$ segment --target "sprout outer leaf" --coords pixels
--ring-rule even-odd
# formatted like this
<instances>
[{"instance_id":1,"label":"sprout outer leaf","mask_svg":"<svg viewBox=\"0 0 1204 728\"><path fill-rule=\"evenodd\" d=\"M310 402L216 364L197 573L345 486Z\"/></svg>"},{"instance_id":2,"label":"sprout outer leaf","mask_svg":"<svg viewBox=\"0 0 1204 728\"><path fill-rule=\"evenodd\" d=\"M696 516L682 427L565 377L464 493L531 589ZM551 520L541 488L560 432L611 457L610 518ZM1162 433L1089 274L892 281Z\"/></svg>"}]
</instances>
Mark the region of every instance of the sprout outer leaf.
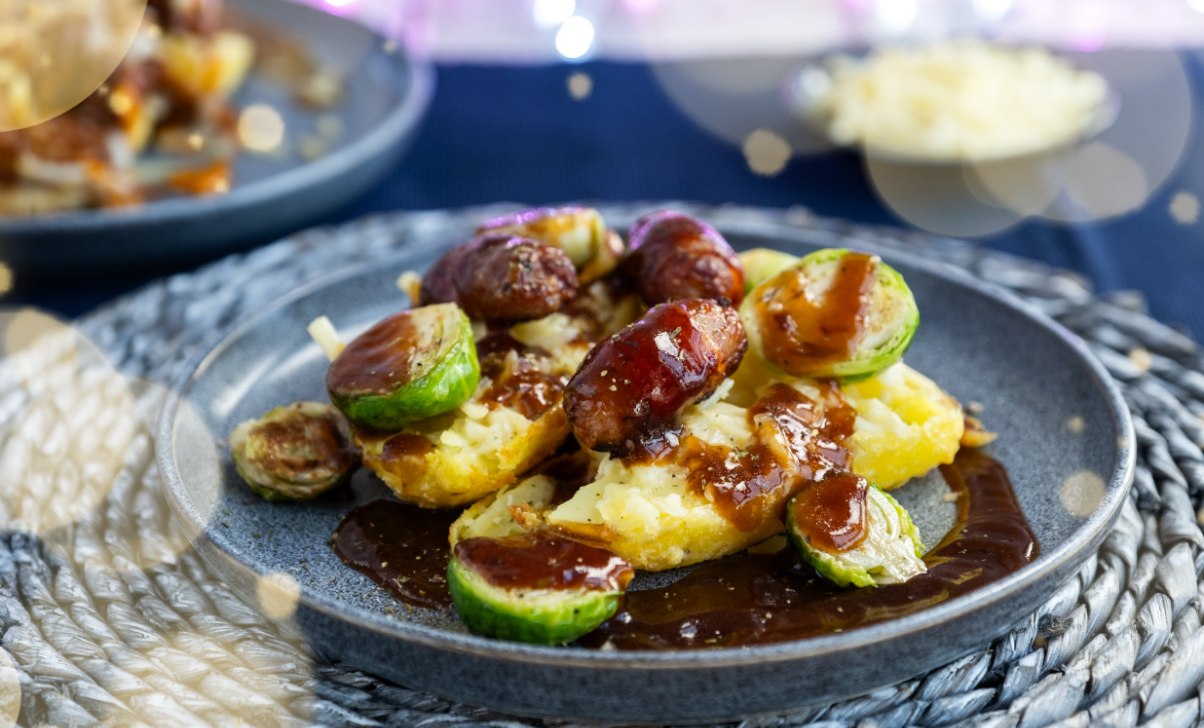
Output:
<instances>
[{"instance_id":1,"label":"sprout outer leaf","mask_svg":"<svg viewBox=\"0 0 1204 728\"><path fill-rule=\"evenodd\" d=\"M351 427L332 405L312 402L297 402L289 406L274 408L259 419L242 422L231 434L229 440L233 460L238 473L255 493L272 502L307 500L345 483L359 463L358 453L352 443ZM328 435L325 443L315 443L312 438ZM323 433L322 428L334 428Z\"/></svg>"},{"instance_id":2,"label":"sprout outer leaf","mask_svg":"<svg viewBox=\"0 0 1204 728\"><path fill-rule=\"evenodd\" d=\"M803 376L853 382L869 378L901 360L911 344L920 322L920 315L913 294L900 273L884 262L879 261L877 267L877 281L871 294L876 308L889 307L897 310L893 333L888 340L868 350L861 349L850 359L830 363L805 373L783 371L764 355L762 329L756 303L766 294L777 278L790 272L805 275L808 270L838 260L851 251L844 249L823 249L807 255L796 264L765 280L747 296L739 310L749 341L749 346L773 372L793 376Z\"/></svg>"},{"instance_id":3,"label":"sprout outer leaf","mask_svg":"<svg viewBox=\"0 0 1204 728\"><path fill-rule=\"evenodd\" d=\"M547 645L557 645L571 642L590 632L616 612L622 592L579 589L559 590L510 591L493 586L453 556L449 562L448 575L453 604L462 621L475 633L504 640Z\"/></svg>"},{"instance_id":4,"label":"sprout outer leaf","mask_svg":"<svg viewBox=\"0 0 1204 728\"><path fill-rule=\"evenodd\" d=\"M396 316L411 316L414 325L438 327L432 338L439 343L435 351L418 351L422 373L392 391L385 393L344 391L328 386L328 392L335 405L353 422L388 431L398 431L410 424L454 409L472 396L480 381L480 368L475 346L472 325L467 315L454 304L436 304L404 312ZM344 356L356 346L355 341L340 356Z\"/></svg>"},{"instance_id":5,"label":"sprout outer leaf","mask_svg":"<svg viewBox=\"0 0 1204 728\"><path fill-rule=\"evenodd\" d=\"M764 248L757 248L742 252L738 254L744 273L746 299L756 287L787 269L796 265L801 261L798 257L782 251Z\"/></svg>"},{"instance_id":6,"label":"sprout outer leaf","mask_svg":"<svg viewBox=\"0 0 1204 728\"><path fill-rule=\"evenodd\" d=\"M890 495L872 483L867 493L870 532L863 543L850 551L835 554L817 549L803 539L795 521L795 496L788 501L786 509L787 537L796 552L825 578L842 587L863 587L899 583L927 570L922 558L925 549L918 530L905 509Z\"/></svg>"},{"instance_id":7,"label":"sprout outer leaf","mask_svg":"<svg viewBox=\"0 0 1204 728\"><path fill-rule=\"evenodd\" d=\"M536 208L487 220L478 229L478 234L505 233L529 238L562 249L573 262L578 271L580 282L585 285L611 272L618 264L622 251L622 241L614 235L608 231L601 215L596 209L576 206L555 208Z\"/></svg>"}]
</instances>

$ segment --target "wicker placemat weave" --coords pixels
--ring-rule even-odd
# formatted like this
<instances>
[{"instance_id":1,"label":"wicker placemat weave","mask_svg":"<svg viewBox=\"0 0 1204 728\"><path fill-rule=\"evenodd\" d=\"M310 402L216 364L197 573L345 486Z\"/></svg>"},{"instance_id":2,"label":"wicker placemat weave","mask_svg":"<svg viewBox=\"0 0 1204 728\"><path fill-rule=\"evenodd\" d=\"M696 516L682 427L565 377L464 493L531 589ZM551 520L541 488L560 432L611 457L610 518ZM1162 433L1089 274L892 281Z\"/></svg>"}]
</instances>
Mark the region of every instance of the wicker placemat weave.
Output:
<instances>
[{"instance_id":1,"label":"wicker placemat weave","mask_svg":"<svg viewBox=\"0 0 1204 728\"><path fill-rule=\"evenodd\" d=\"M153 427L165 389L202 340L307 281L346 265L380 258L421 237L466 235L477 221L511 205L457 211L405 213L367 219L336 229L311 230L279 243L152 284L75 322L74 331L26 314L10 320L4 335L10 352L33 331L53 332L0 362L0 726L20 725L281 726L324 725L516 726L542 724L440 700L333 664L305 651L300 639L214 579L171 520L154 463ZM672 204L718 223L748 219L806 227L842 247L868 241L951 263L1021 295L1082 336L1121 383L1132 412L1139 444L1136 483L1118 526L1081 572L1003 639L934 672L856 699L743 725L901 728L905 726L1187 726L1200 723L1204 704L1204 635L1199 575L1204 568L1204 538L1195 513L1204 492L1204 380L1200 350L1188 337L1146 317L1139 295L1093 296L1081 278L966 243L932 236L817 219L806 212ZM607 217L639 208L602 205Z\"/></svg>"}]
</instances>

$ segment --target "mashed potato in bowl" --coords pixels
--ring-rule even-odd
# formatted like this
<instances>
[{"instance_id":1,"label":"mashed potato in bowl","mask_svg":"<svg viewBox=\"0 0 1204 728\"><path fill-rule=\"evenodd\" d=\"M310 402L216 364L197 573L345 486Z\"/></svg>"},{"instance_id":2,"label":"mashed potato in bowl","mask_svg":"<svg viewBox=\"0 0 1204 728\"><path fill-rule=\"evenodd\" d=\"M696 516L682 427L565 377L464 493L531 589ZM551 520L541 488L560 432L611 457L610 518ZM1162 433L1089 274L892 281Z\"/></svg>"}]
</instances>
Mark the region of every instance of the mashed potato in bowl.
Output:
<instances>
[{"instance_id":1,"label":"mashed potato in bowl","mask_svg":"<svg viewBox=\"0 0 1204 728\"><path fill-rule=\"evenodd\" d=\"M1107 83L1099 74L1079 68L1044 49L996 46L979 40L957 40L922 46L887 46L875 50L865 58L838 55L827 64L826 73L816 66L804 72L801 82L812 101L808 116L822 125L830 140L840 146L857 146L876 154L925 161L983 161L1025 155L1072 142L1098 126L1109 110Z\"/></svg>"}]
</instances>

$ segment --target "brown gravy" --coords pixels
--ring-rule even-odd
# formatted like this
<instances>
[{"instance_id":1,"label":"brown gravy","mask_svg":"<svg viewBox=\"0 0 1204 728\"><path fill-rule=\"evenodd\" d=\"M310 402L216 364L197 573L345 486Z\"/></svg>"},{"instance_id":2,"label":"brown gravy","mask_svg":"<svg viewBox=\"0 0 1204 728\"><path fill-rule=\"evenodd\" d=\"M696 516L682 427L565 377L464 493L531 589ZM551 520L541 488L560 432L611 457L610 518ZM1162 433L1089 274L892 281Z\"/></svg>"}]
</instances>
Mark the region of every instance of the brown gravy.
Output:
<instances>
[{"instance_id":1,"label":"brown gravy","mask_svg":"<svg viewBox=\"0 0 1204 728\"><path fill-rule=\"evenodd\" d=\"M561 538L525 534L509 538L471 538L457 543L454 549L457 559L494 586L505 589L582 589L602 591L624 590L634 575L634 571L628 562L613 552Z\"/></svg>"},{"instance_id":2,"label":"brown gravy","mask_svg":"<svg viewBox=\"0 0 1204 728\"><path fill-rule=\"evenodd\" d=\"M403 433L388 437L382 448L381 462L388 462L408 456L425 456L435 450L435 445L428 437L415 434Z\"/></svg>"},{"instance_id":3,"label":"brown gravy","mask_svg":"<svg viewBox=\"0 0 1204 728\"><path fill-rule=\"evenodd\" d=\"M835 278L823 299L817 302L808 299L798 276L784 276L782 285L756 302L756 310L763 332L763 347L767 358L775 365L796 376L806 376L821 365L851 358L864 333L866 319L871 302L870 293L877 279L878 257L852 251L842 258Z\"/></svg>"},{"instance_id":4,"label":"brown gravy","mask_svg":"<svg viewBox=\"0 0 1204 728\"><path fill-rule=\"evenodd\" d=\"M924 559L929 571L903 584L848 590L829 583L787 549L771 555L744 554L705 564L668 587L627 593L625 604L617 614L580 642L595 649L604 645L621 650L662 650L744 646L780 642L847 630L912 614L993 583L1031 562L1039 554L1039 545L1020 508L1003 466L985 453L963 448L953 464L940 470L959 499L958 524Z\"/></svg>"},{"instance_id":5,"label":"brown gravy","mask_svg":"<svg viewBox=\"0 0 1204 728\"><path fill-rule=\"evenodd\" d=\"M755 433L752 444L745 449L712 445L692 436L685 437L677 459L689 472L689 485L694 491L707 497L728 521L744 532L756 530L768 519L781 519L783 504L798 488L850 466L850 456L845 444L853 429L856 413L846 401L835 383L821 382L822 406L788 385L775 383L748 411L749 426ZM774 446L779 437L784 441L786 453ZM835 514L824 521L835 523Z\"/></svg>"},{"instance_id":6,"label":"brown gravy","mask_svg":"<svg viewBox=\"0 0 1204 728\"><path fill-rule=\"evenodd\" d=\"M400 600L411 605L430 608L450 608L451 600L447 580L447 568L450 555L448 535L451 524L461 514L458 509L427 510L411 505L388 500L376 500L354 509L341 522L334 536L333 548L344 563L386 588Z\"/></svg>"},{"instance_id":7,"label":"brown gravy","mask_svg":"<svg viewBox=\"0 0 1204 728\"><path fill-rule=\"evenodd\" d=\"M580 642L584 646L597 648L607 643L619 650L697 649L774 643L845 630L905 616L984 587L1024 567L1039 555L1039 546L1017 502L1003 465L980 451L963 448L953 464L940 469L958 499L958 524L924 558L929 570L903 584L850 590L829 583L787 549L771 555L744 554L706 563L668 587L627 593L621 611ZM384 499L354 509L335 532L334 548L345 563L381 584L406 604L445 609L451 604L446 581L448 528L460 511L430 511ZM566 457L566 472L577 478L580 459Z\"/></svg>"},{"instance_id":8,"label":"brown gravy","mask_svg":"<svg viewBox=\"0 0 1204 728\"><path fill-rule=\"evenodd\" d=\"M868 535L867 500L868 484L865 479L846 471L833 471L821 479L807 484L800 492L793 505L794 521L805 542L827 552L844 552L857 548Z\"/></svg>"},{"instance_id":9,"label":"brown gravy","mask_svg":"<svg viewBox=\"0 0 1204 728\"><path fill-rule=\"evenodd\" d=\"M408 383L414 376L411 372L421 362L415 361L416 353L429 349L429 334L416 327L409 312L402 312L382 319L350 343L332 362L327 374L326 383L328 390L335 391L387 395Z\"/></svg>"},{"instance_id":10,"label":"brown gravy","mask_svg":"<svg viewBox=\"0 0 1204 728\"><path fill-rule=\"evenodd\" d=\"M511 359L504 369L481 395L478 401L490 408L505 407L521 414L528 420L535 420L562 402L564 390L569 377L542 372L529 357L519 356Z\"/></svg>"}]
</instances>

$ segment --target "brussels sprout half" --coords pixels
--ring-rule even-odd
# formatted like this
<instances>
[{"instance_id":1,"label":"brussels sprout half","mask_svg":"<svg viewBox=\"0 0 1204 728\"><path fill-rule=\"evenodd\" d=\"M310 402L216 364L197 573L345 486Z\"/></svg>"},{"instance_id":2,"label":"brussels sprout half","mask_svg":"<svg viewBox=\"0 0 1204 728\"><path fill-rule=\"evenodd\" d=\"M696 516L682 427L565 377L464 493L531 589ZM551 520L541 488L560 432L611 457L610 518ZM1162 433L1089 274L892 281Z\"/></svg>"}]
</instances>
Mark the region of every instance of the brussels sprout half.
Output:
<instances>
[{"instance_id":1,"label":"brussels sprout half","mask_svg":"<svg viewBox=\"0 0 1204 728\"><path fill-rule=\"evenodd\" d=\"M358 449L354 446L349 424L340 412L332 405L312 402L297 402L286 407L275 408L259 419L244 421L230 434L229 441L237 470L254 492L270 501L310 499L345 482L360 461Z\"/></svg>"},{"instance_id":2,"label":"brussels sprout half","mask_svg":"<svg viewBox=\"0 0 1204 728\"><path fill-rule=\"evenodd\" d=\"M436 304L402 312L385 318L349 344L333 361L327 375L326 384L332 402L353 422L389 431L397 431L409 424L453 409L468 399L475 391L479 382L480 372L471 322L455 304Z\"/></svg>"},{"instance_id":3,"label":"brussels sprout half","mask_svg":"<svg viewBox=\"0 0 1204 728\"><path fill-rule=\"evenodd\" d=\"M738 254L744 272L745 292L746 297L760 284L772 278L785 270L798 264L800 259L796 256L777 250L762 248L757 248L742 252Z\"/></svg>"},{"instance_id":4,"label":"brussels sprout half","mask_svg":"<svg viewBox=\"0 0 1204 728\"><path fill-rule=\"evenodd\" d=\"M830 552L819 549L805 537L800 526L798 510L801 493L794 496L787 503L786 527L788 539L797 552L823 576L837 585L861 587L901 583L927 570L922 558L924 550L919 533L906 510L891 496L870 483L866 494L866 515L868 532L864 540L854 548L841 552Z\"/></svg>"},{"instance_id":5,"label":"brussels sprout half","mask_svg":"<svg viewBox=\"0 0 1204 728\"><path fill-rule=\"evenodd\" d=\"M621 597L634 573L631 565L613 553L563 540L524 535L505 539L473 538L456 543L448 569L449 585L454 606L461 619L474 633L506 640L537 644L554 645L572 642L593 630L617 611ZM584 558L572 558L574 553L584 553ZM472 554L483 547L484 556ZM533 550L531 557L523 554Z\"/></svg>"},{"instance_id":6,"label":"brussels sprout half","mask_svg":"<svg viewBox=\"0 0 1204 728\"><path fill-rule=\"evenodd\" d=\"M600 213L595 209L576 206L555 208L536 208L487 220L478 229L478 235L501 233L516 235L535 240L562 249L577 268L580 282L585 285L612 271L617 266L623 251L622 239L608 231Z\"/></svg>"},{"instance_id":7,"label":"brussels sprout half","mask_svg":"<svg viewBox=\"0 0 1204 728\"><path fill-rule=\"evenodd\" d=\"M876 257L841 249L824 249L803 257L798 263L758 285L739 308L751 348L772 368L791 376L856 381L876 374L902 359L921 321L914 297L900 273ZM849 267L846 255L872 266L874 278L858 296L855 279L849 287L842 279ZM831 300L834 291L847 298L851 288L853 300ZM844 339L832 332L844 331Z\"/></svg>"}]
</instances>

